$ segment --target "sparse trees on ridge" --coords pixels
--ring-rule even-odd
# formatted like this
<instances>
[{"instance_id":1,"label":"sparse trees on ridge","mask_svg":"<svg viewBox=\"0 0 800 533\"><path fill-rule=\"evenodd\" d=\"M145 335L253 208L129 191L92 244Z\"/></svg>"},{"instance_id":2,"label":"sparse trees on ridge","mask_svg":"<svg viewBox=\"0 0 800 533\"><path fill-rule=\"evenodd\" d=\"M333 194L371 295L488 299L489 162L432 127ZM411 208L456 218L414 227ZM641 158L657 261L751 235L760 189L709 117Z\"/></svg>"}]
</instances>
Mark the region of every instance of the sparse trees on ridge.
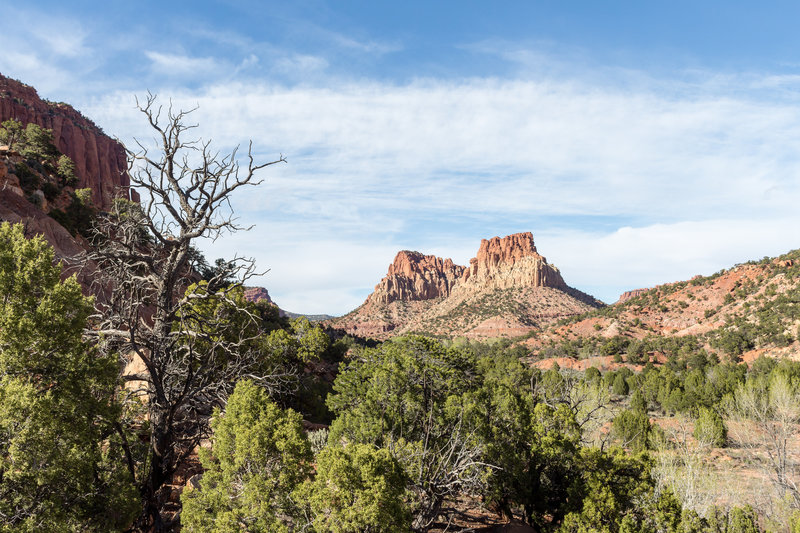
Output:
<instances>
[{"instance_id":1,"label":"sparse trees on ridge","mask_svg":"<svg viewBox=\"0 0 800 533\"><path fill-rule=\"evenodd\" d=\"M230 197L239 189L260 184L255 174L261 169L285 161L284 157L265 163L256 163L249 149L241 167L237 150L221 156L208 142L184 139L194 126L186 123L189 113L161 107L150 94L139 108L154 131L159 147L153 150L140 143L137 151L128 151L132 185L143 193L141 205L118 199L110 211L98 219L93 258L100 268L99 287L108 296L98 302L95 335L104 350L132 354L142 362L145 371L125 378L145 386L136 392L146 396L148 448L137 469L133 450L129 450L129 461L145 505L138 527L159 531L168 527L159 511L164 495L162 489L178 467L208 433L207 422L212 405L228 396L237 378L248 377L260 385L276 390L286 386L288 370L280 364L266 366L258 345L259 315L235 288L221 283L231 278L243 281L255 273L253 262L239 257L222 264L208 283L188 291L194 256L192 245L197 239L218 237L241 229L230 208Z\"/></svg>"}]
</instances>

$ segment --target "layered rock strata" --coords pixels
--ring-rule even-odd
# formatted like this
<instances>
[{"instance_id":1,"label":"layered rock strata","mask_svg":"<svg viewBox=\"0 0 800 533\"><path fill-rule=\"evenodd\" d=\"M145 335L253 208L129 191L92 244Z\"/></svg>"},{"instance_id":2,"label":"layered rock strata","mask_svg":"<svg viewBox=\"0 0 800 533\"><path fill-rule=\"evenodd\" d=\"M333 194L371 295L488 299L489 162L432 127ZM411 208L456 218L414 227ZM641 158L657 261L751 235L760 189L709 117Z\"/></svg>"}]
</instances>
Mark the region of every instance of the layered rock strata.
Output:
<instances>
[{"instance_id":1,"label":"layered rock strata","mask_svg":"<svg viewBox=\"0 0 800 533\"><path fill-rule=\"evenodd\" d=\"M623 303L629 300L638 297L652 289L649 288L641 288L637 289L634 289L630 291L626 291L621 294L618 299L617 304Z\"/></svg>"},{"instance_id":2,"label":"layered rock strata","mask_svg":"<svg viewBox=\"0 0 800 533\"><path fill-rule=\"evenodd\" d=\"M387 274L376 287L370 298L377 303L388 304L396 300L410 301L428 300L448 296L453 287L462 276L465 270L463 266L455 265L451 259L444 259L431 255L426 255L413 251L399 251L388 270Z\"/></svg>"},{"instance_id":3,"label":"layered rock strata","mask_svg":"<svg viewBox=\"0 0 800 533\"><path fill-rule=\"evenodd\" d=\"M129 190L130 181L127 172L127 157L123 146L117 141L104 134L100 128L69 105L64 103L51 103L40 98L35 89L18 81L0 75L0 122L13 118L25 124L31 123L53 130L54 143L58 150L71 158L76 165L76 174L79 180L78 188L91 188L93 202L99 209L108 209L114 197L119 196L128 197L133 191ZM134 192L132 199L139 200Z\"/></svg>"},{"instance_id":4,"label":"layered rock strata","mask_svg":"<svg viewBox=\"0 0 800 533\"><path fill-rule=\"evenodd\" d=\"M275 302L271 298L269 294L267 289L262 287L245 287L243 297L248 301L256 303L261 301L265 301L271 304L275 305Z\"/></svg>"},{"instance_id":5,"label":"layered rock strata","mask_svg":"<svg viewBox=\"0 0 800 533\"><path fill-rule=\"evenodd\" d=\"M586 311L603 304L590 296L567 286L558 269L537 252L531 232L526 232L482 241L477 254L467 267L456 265L451 260L409 251L399 251L384 277L361 307L346 315L330 321L330 325L354 335L382 339L398 333L417 332L445 335L464 335L478 337L521 335L548 321Z\"/></svg>"},{"instance_id":6,"label":"layered rock strata","mask_svg":"<svg viewBox=\"0 0 800 533\"><path fill-rule=\"evenodd\" d=\"M550 287L562 289L567 287L558 269L547 263L546 259L537 252L531 232L510 235L503 238L495 237L489 240L483 239L476 257L470 260L470 265L464 272L463 281L467 284L488 289L505 289L515 287Z\"/></svg>"}]
</instances>

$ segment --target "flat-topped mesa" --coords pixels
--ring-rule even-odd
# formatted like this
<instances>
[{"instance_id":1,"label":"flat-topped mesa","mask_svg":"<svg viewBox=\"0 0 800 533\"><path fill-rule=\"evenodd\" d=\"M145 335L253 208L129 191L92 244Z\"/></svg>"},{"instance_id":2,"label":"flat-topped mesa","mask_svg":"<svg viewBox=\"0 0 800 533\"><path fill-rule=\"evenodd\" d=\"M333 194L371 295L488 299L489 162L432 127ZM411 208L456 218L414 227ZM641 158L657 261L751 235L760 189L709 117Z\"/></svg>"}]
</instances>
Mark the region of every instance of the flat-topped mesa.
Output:
<instances>
[{"instance_id":1,"label":"flat-topped mesa","mask_svg":"<svg viewBox=\"0 0 800 533\"><path fill-rule=\"evenodd\" d=\"M510 235L502 238L483 239L476 257L470 260L470 265L463 274L463 281L470 285L479 285L489 288L504 289L514 287L549 287L563 289L567 287L558 269L554 266L548 264L545 258L538 253L535 246L532 233L525 232Z\"/></svg>"},{"instance_id":2,"label":"flat-topped mesa","mask_svg":"<svg viewBox=\"0 0 800 533\"><path fill-rule=\"evenodd\" d=\"M444 259L431 255L424 255L418 252L405 250L398 252L386 275L376 287L369 299L378 303L387 304L397 300L412 301L429 300L449 295L455 283L462 277L465 267L454 264L451 259Z\"/></svg>"},{"instance_id":3,"label":"flat-topped mesa","mask_svg":"<svg viewBox=\"0 0 800 533\"><path fill-rule=\"evenodd\" d=\"M271 298L266 288L260 287L245 287L243 296L247 301L257 303L264 300L271 304L275 305L275 302Z\"/></svg>"},{"instance_id":4,"label":"flat-topped mesa","mask_svg":"<svg viewBox=\"0 0 800 533\"><path fill-rule=\"evenodd\" d=\"M619 297L618 301L615 303L619 304L623 303L631 299L638 297L652 289L648 288L640 288L638 289L634 289L630 291L626 291L622 293Z\"/></svg>"},{"instance_id":5,"label":"flat-topped mesa","mask_svg":"<svg viewBox=\"0 0 800 533\"><path fill-rule=\"evenodd\" d=\"M131 197L134 201L139 199L134 190L129 190L129 178L126 152L122 144L106 135L90 120L67 104L49 102L40 98L34 88L0 74L0 122L13 118L25 125L31 123L53 130L53 141L58 150L72 159L75 164L76 174L79 180L78 188L91 188L93 202L99 209L109 209L115 196Z\"/></svg>"}]
</instances>

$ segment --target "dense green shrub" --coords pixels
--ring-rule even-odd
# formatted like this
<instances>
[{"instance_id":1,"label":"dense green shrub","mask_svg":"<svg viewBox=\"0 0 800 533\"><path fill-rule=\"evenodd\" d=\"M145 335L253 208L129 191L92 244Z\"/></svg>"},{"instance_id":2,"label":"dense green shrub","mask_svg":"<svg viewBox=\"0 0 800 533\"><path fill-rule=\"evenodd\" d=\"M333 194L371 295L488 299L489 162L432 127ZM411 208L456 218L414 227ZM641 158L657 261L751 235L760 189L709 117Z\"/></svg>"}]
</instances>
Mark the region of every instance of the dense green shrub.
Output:
<instances>
[{"instance_id":1,"label":"dense green shrub","mask_svg":"<svg viewBox=\"0 0 800 533\"><path fill-rule=\"evenodd\" d=\"M67 156L62 154L58 159L56 166L56 170L58 175L61 180L63 185L73 187L77 185L78 179L75 173L76 169L74 162Z\"/></svg>"},{"instance_id":2,"label":"dense green shrub","mask_svg":"<svg viewBox=\"0 0 800 533\"><path fill-rule=\"evenodd\" d=\"M614 394L621 395L627 395L630 389L625 377L623 374L617 374L614 380L612 389Z\"/></svg>"},{"instance_id":3,"label":"dense green shrub","mask_svg":"<svg viewBox=\"0 0 800 533\"><path fill-rule=\"evenodd\" d=\"M613 419L612 430L615 437L624 448L629 448L635 452L643 451L650 447L650 443L651 425L647 414L638 410L624 410Z\"/></svg>"},{"instance_id":4,"label":"dense green shrub","mask_svg":"<svg viewBox=\"0 0 800 533\"><path fill-rule=\"evenodd\" d=\"M302 430L300 415L290 410L282 410L271 401L265 391L246 379L237 384L224 412L216 411L212 423L212 450L201 449L200 458L205 471L199 488L184 492L182 496L183 510L181 517L183 532L225 532L240 531L245 524L248 531L290 532L289 517L299 517L299 509L290 494L311 474L312 456L310 446Z\"/></svg>"},{"instance_id":5,"label":"dense green shrub","mask_svg":"<svg viewBox=\"0 0 800 533\"><path fill-rule=\"evenodd\" d=\"M26 240L23 226L4 223L0 226L0 400L0 532L72 531L101 532L124 530L129 526L140 505L113 426L120 416L120 407L114 400L118 382L118 356L100 356L94 347L83 339L83 330L93 309L91 298L84 297L74 276L61 282L61 270L54 260L54 252L41 237Z\"/></svg>"},{"instance_id":6,"label":"dense green shrub","mask_svg":"<svg viewBox=\"0 0 800 533\"><path fill-rule=\"evenodd\" d=\"M316 475L301 485L295 493L293 498L302 506L307 508L306 515L316 533L360 533L368 530L377 533L405 533L411 530L411 514L405 502L405 496L407 479L402 467L387 449L378 449L373 446L355 443L345 446L329 446L316 457Z\"/></svg>"},{"instance_id":7,"label":"dense green shrub","mask_svg":"<svg viewBox=\"0 0 800 533\"><path fill-rule=\"evenodd\" d=\"M725 446L727 439L727 429L721 416L715 411L709 408L701 407L696 418L693 435L699 442L708 444L717 447L721 447Z\"/></svg>"},{"instance_id":8,"label":"dense green shrub","mask_svg":"<svg viewBox=\"0 0 800 533\"><path fill-rule=\"evenodd\" d=\"M38 175L24 162L18 162L14 168L14 173L17 177L23 191L30 193L37 189L40 185L41 181Z\"/></svg>"}]
</instances>

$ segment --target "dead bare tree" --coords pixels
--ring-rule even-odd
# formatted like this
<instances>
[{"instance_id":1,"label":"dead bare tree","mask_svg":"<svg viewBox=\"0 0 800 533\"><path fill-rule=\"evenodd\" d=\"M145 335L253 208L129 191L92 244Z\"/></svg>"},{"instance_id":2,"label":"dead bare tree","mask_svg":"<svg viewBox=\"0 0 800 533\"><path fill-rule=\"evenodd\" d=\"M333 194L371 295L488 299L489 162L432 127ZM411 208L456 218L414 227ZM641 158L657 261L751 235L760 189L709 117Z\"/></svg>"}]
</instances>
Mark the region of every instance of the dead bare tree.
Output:
<instances>
[{"instance_id":1,"label":"dead bare tree","mask_svg":"<svg viewBox=\"0 0 800 533\"><path fill-rule=\"evenodd\" d=\"M245 158L246 166L239 164L237 150L222 156L206 141L184 139L185 134L197 126L185 123L190 112L178 111L158 105L156 97L149 93L144 103L136 103L155 132L159 149L151 149L137 141L137 151L128 150L131 182L142 194L141 205L119 200L109 212L98 218L92 258L101 269L98 281L107 297L98 299L94 333L103 348L139 358L144 370L125 379L144 385L135 392L146 397L148 445L145 456L139 462L128 443L137 440L119 426L121 441L126 444L129 466L141 490L144 511L136 527L158 532L170 526L162 515L163 488L180 465L208 433L208 416L214 403L224 399L238 378L246 376L273 388L285 385L289 372L278 363L269 365L257 350L258 316L235 289L207 290L226 285L212 281L207 287L186 291L192 280L193 242L202 238L215 239L226 233L247 229L237 224L229 199L237 189L262 183L255 177L258 170L285 161L284 157L258 165L252 156L252 142ZM233 277L242 282L256 273L253 261L239 257L225 263L216 282Z\"/></svg>"},{"instance_id":2,"label":"dead bare tree","mask_svg":"<svg viewBox=\"0 0 800 533\"><path fill-rule=\"evenodd\" d=\"M778 493L779 498L790 503L791 508L800 508L800 464L797 460L798 440L800 433L800 384L781 372L776 372L767 379L750 379L736 389L733 400L727 407L732 437L740 446L748 450L752 458L756 460L764 470L765 478L769 480Z\"/></svg>"}]
</instances>

